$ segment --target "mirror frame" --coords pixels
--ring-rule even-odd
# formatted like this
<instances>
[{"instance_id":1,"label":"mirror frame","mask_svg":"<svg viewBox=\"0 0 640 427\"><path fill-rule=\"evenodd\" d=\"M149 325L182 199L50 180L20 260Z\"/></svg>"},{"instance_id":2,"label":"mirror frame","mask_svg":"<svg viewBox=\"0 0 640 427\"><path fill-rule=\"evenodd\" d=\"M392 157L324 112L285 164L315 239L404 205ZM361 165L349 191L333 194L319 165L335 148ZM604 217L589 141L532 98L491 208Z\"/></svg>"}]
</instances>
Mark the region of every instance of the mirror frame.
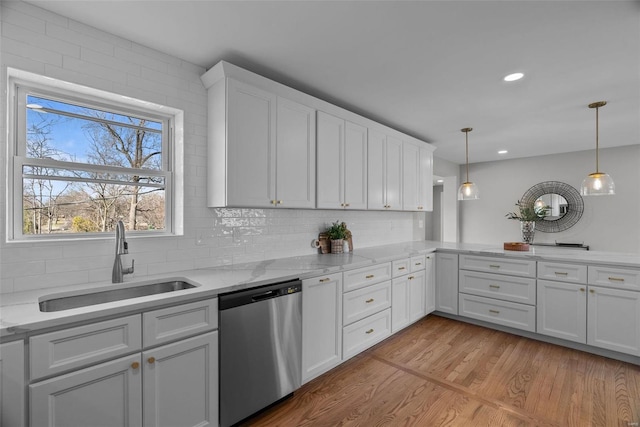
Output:
<instances>
[{"instance_id":1,"label":"mirror frame","mask_svg":"<svg viewBox=\"0 0 640 427\"><path fill-rule=\"evenodd\" d=\"M543 195L553 193L562 196L567 202L567 210L566 214L559 218L554 220L544 220L536 221L536 231L547 232L558 232L563 231L571 227L577 223L581 217L584 211L584 205L582 197L575 188L565 183L556 181L546 181L535 185L528 189L522 196L521 201L526 205L533 205L537 199Z\"/></svg>"}]
</instances>

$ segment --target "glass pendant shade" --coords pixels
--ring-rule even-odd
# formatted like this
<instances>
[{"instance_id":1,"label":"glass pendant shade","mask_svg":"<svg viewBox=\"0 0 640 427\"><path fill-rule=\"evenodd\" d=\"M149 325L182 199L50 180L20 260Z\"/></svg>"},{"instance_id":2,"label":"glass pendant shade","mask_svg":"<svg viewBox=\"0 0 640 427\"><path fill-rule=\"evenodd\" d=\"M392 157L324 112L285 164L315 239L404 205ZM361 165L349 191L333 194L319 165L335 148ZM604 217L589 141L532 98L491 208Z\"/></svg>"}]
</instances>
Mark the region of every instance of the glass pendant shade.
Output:
<instances>
[{"instance_id":1,"label":"glass pendant shade","mask_svg":"<svg viewBox=\"0 0 640 427\"><path fill-rule=\"evenodd\" d=\"M606 195L615 195L615 185L612 178L607 173L601 172L596 172L588 175L583 181L581 187L581 195L585 196Z\"/></svg>"},{"instance_id":2,"label":"glass pendant shade","mask_svg":"<svg viewBox=\"0 0 640 427\"><path fill-rule=\"evenodd\" d=\"M474 200L479 199L479 194L478 187L474 183L470 182L465 182L458 188L458 200Z\"/></svg>"},{"instance_id":3,"label":"glass pendant shade","mask_svg":"<svg viewBox=\"0 0 640 427\"><path fill-rule=\"evenodd\" d=\"M606 173L599 171L599 116L598 111L600 107L606 105L606 101L600 101L591 104L587 107L596 109L596 172L590 174L583 180L580 193L584 196L611 195L615 195L615 185L612 178Z\"/></svg>"},{"instance_id":4,"label":"glass pendant shade","mask_svg":"<svg viewBox=\"0 0 640 427\"><path fill-rule=\"evenodd\" d=\"M468 146L468 132L472 131L472 128L464 128L460 130L465 133L466 159L466 181L459 187L458 192L458 200L475 200L479 199L479 192L478 188L474 183L469 181L469 169Z\"/></svg>"}]
</instances>

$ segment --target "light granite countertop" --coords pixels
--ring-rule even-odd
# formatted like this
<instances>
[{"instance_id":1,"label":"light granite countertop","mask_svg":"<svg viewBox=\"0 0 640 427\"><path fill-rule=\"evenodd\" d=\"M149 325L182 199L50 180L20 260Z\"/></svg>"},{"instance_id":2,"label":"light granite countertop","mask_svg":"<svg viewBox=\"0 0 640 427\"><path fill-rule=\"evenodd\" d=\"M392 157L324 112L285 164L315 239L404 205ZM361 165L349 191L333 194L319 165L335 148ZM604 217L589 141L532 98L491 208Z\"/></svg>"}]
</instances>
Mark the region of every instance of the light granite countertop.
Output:
<instances>
[{"instance_id":1,"label":"light granite countertop","mask_svg":"<svg viewBox=\"0 0 640 427\"><path fill-rule=\"evenodd\" d=\"M640 255L589 251L550 247L532 247L529 252L507 251L500 247L487 245L428 241L415 241L357 249L347 254L315 254L214 268L182 271L169 275L148 276L117 284L105 282L11 293L1 295L0 306L0 337L6 339L54 327L148 310L171 304L182 303L214 297L219 294L297 278L304 279L349 270L379 263L437 251L465 253L570 262L575 262L633 268L640 268ZM160 294L48 313L40 312L38 303L55 295L56 297L108 290L117 287L128 287L174 280L184 280L196 286L190 289Z\"/></svg>"}]
</instances>

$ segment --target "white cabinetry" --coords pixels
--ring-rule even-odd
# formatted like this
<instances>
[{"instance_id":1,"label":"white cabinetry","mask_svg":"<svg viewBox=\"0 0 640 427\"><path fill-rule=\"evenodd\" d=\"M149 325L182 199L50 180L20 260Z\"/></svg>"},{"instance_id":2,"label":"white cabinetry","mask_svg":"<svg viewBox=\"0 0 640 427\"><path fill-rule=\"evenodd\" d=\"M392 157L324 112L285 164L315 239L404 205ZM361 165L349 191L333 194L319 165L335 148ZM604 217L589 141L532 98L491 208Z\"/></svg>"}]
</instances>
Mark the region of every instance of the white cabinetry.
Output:
<instances>
[{"instance_id":1,"label":"white cabinetry","mask_svg":"<svg viewBox=\"0 0 640 427\"><path fill-rule=\"evenodd\" d=\"M227 78L219 81L209 88L209 114L208 179L208 206L213 206L311 208L315 207L315 111L311 108L233 79Z\"/></svg>"},{"instance_id":2,"label":"white cabinetry","mask_svg":"<svg viewBox=\"0 0 640 427\"><path fill-rule=\"evenodd\" d=\"M394 261L393 266L394 277L392 280L392 334L400 330L423 317L425 314L425 283L424 256L419 257L413 257L410 259Z\"/></svg>"},{"instance_id":3,"label":"white cabinetry","mask_svg":"<svg viewBox=\"0 0 640 427\"><path fill-rule=\"evenodd\" d=\"M343 276L344 283L343 306L343 359L345 360L357 354L382 340L391 334L391 268L391 262L370 266L345 272Z\"/></svg>"},{"instance_id":4,"label":"white cabinetry","mask_svg":"<svg viewBox=\"0 0 640 427\"><path fill-rule=\"evenodd\" d=\"M24 341L16 341L0 344L0 427L24 427L26 410L25 401L25 374L24 345Z\"/></svg>"},{"instance_id":5,"label":"white cabinetry","mask_svg":"<svg viewBox=\"0 0 640 427\"><path fill-rule=\"evenodd\" d=\"M432 150L416 144L404 141L402 152L403 156L402 167L402 195L403 209L407 211L433 211L432 191L433 187L433 157Z\"/></svg>"},{"instance_id":6,"label":"white cabinetry","mask_svg":"<svg viewBox=\"0 0 640 427\"><path fill-rule=\"evenodd\" d=\"M338 209L367 209L367 128L323 112L317 111L317 132L316 136L317 148L317 208Z\"/></svg>"},{"instance_id":7,"label":"white cabinetry","mask_svg":"<svg viewBox=\"0 0 640 427\"><path fill-rule=\"evenodd\" d=\"M640 356L640 292L589 285L587 312L587 344L636 356Z\"/></svg>"},{"instance_id":8,"label":"white cabinetry","mask_svg":"<svg viewBox=\"0 0 640 427\"><path fill-rule=\"evenodd\" d=\"M342 304L343 296L342 273L336 273L330 275L308 279L302 281L302 381L305 383L336 366L342 361Z\"/></svg>"},{"instance_id":9,"label":"white cabinetry","mask_svg":"<svg viewBox=\"0 0 640 427\"><path fill-rule=\"evenodd\" d=\"M213 299L148 312L143 314L71 328L31 337L32 382L29 387L30 399L30 426L62 426L66 427L95 425L114 426L143 425L147 427L165 425L204 426L218 424L218 348L217 325L217 300ZM141 328L149 334L151 342L162 346L143 349ZM130 353L124 357L108 360L123 353Z\"/></svg>"},{"instance_id":10,"label":"white cabinetry","mask_svg":"<svg viewBox=\"0 0 640 427\"><path fill-rule=\"evenodd\" d=\"M402 210L402 141L394 138L376 130L369 129L368 160L368 209L373 210Z\"/></svg>"},{"instance_id":11,"label":"white cabinetry","mask_svg":"<svg viewBox=\"0 0 640 427\"><path fill-rule=\"evenodd\" d=\"M436 310L436 289L435 282L436 284L435 273L435 265L434 261L435 257L435 254L430 254L425 256L425 314L429 314Z\"/></svg>"},{"instance_id":12,"label":"white cabinetry","mask_svg":"<svg viewBox=\"0 0 640 427\"><path fill-rule=\"evenodd\" d=\"M436 301L435 306L435 310L456 315L458 314L458 254L452 253L446 253L436 253L435 274L435 297Z\"/></svg>"},{"instance_id":13,"label":"white cabinetry","mask_svg":"<svg viewBox=\"0 0 640 427\"><path fill-rule=\"evenodd\" d=\"M459 290L459 314L463 316L533 332L536 330L536 261L526 260L468 255L460 255Z\"/></svg>"}]
</instances>

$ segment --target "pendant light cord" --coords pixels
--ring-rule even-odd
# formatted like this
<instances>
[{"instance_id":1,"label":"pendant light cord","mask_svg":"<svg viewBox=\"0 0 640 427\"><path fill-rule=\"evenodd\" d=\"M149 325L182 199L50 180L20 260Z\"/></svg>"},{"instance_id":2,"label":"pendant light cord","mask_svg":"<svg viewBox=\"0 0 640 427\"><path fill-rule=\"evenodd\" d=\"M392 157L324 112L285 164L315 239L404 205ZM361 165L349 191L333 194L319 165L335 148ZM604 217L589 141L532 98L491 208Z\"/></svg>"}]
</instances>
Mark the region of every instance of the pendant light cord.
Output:
<instances>
[{"instance_id":1,"label":"pendant light cord","mask_svg":"<svg viewBox=\"0 0 640 427\"><path fill-rule=\"evenodd\" d=\"M466 182L469 182L469 167L468 148L468 130L465 131L466 149Z\"/></svg>"},{"instance_id":2,"label":"pendant light cord","mask_svg":"<svg viewBox=\"0 0 640 427\"><path fill-rule=\"evenodd\" d=\"M595 111L596 109L596 173L600 173L599 168L599 106L596 106Z\"/></svg>"}]
</instances>

